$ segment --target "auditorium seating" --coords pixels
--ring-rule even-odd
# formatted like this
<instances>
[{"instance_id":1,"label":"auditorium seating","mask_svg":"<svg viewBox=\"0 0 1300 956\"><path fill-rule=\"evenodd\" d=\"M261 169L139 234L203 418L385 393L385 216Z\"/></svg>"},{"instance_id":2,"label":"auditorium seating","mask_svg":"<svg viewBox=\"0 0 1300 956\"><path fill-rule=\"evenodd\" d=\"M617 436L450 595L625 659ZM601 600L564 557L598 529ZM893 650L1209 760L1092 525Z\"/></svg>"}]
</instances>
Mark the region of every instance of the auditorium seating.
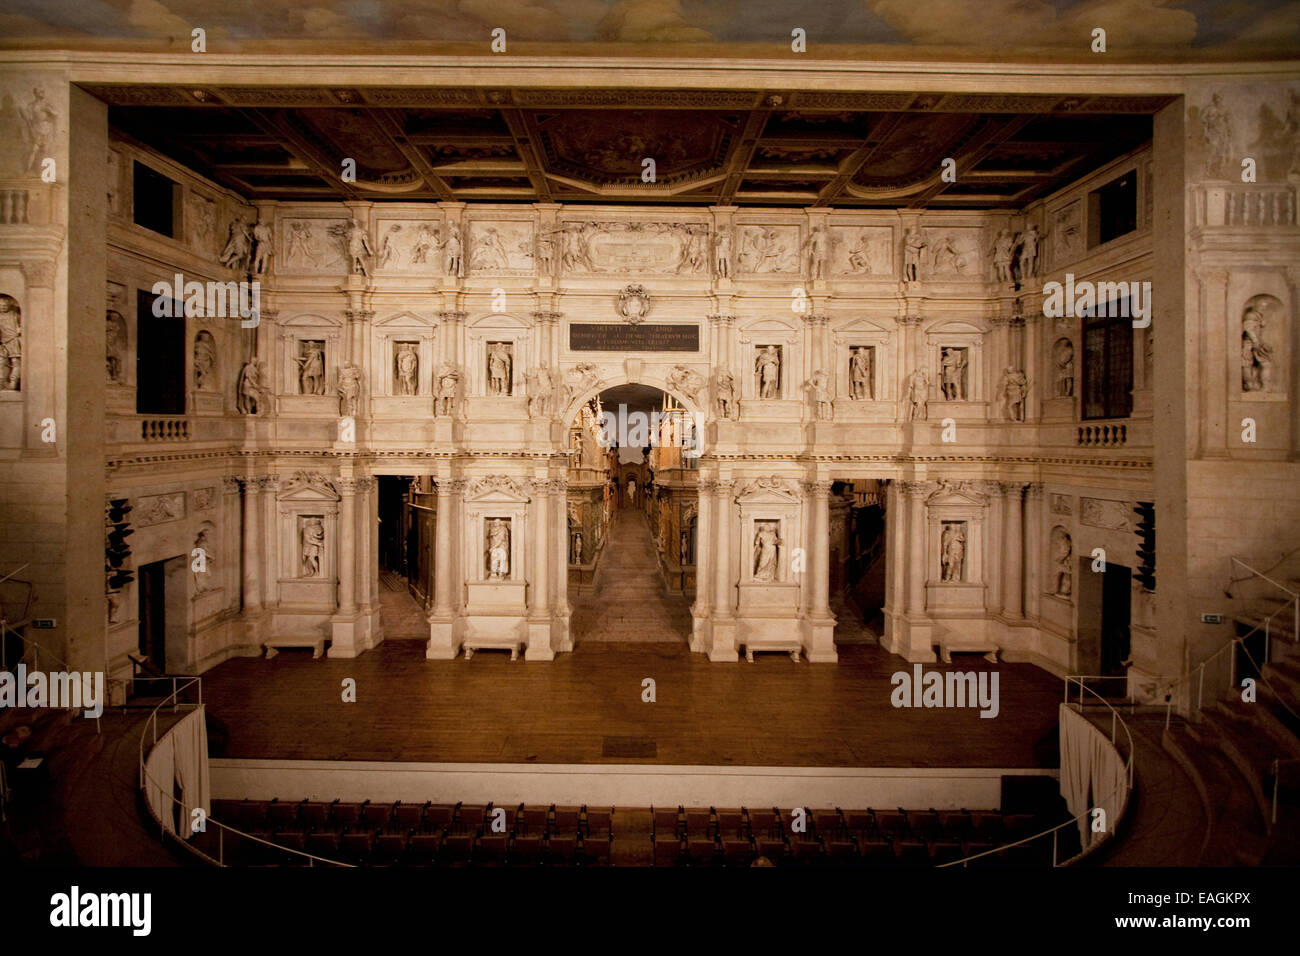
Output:
<instances>
[{"instance_id":1,"label":"auditorium seating","mask_svg":"<svg viewBox=\"0 0 1300 956\"><path fill-rule=\"evenodd\" d=\"M322 865L289 851L358 866L501 867L647 865L658 867L750 867L762 856L773 865L789 867L846 866L913 868L936 866L996 850L968 865L982 867L1051 866L1051 839L1018 846L1005 846L1061 822L1044 816L968 810L815 808L795 819L790 809L652 807L617 811L611 807L422 803L213 800L212 819L245 831L253 840L226 831L219 850L226 863L238 866ZM218 857L217 827L190 840L209 857ZM616 839L615 822L625 831Z\"/></svg>"}]
</instances>

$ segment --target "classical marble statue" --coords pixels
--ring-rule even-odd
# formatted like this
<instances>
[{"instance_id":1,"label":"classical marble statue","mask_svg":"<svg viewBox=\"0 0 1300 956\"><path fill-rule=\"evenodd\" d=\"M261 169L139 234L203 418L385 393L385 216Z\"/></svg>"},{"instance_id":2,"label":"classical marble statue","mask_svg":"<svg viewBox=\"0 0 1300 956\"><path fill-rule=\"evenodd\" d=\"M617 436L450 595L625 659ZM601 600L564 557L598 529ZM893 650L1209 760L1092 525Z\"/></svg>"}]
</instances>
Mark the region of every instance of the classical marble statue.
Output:
<instances>
[{"instance_id":1,"label":"classical marble statue","mask_svg":"<svg viewBox=\"0 0 1300 956\"><path fill-rule=\"evenodd\" d=\"M687 367L679 365L674 367L665 381L669 389L681 393L692 402L697 401L699 391L705 384L704 379L695 371Z\"/></svg>"},{"instance_id":2,"label":"classical marble statue","mask_svg":"<svg viewBox=\"0 0 1300 956\"><path fill-rule=\"evenodd\" d=\"M1004 413L1007 420L1013 422L1023 422L1025 414L1024 404L1029 385L1025 373L1011 366L1004 368L1001 385L1003 395Z\"/></svg>"},{"instance_id":3,"label":"classical marble statue","mask_svg":"<svg viewBox=\"0 0 1300 956\"><path fill-rule=\"evenodd\" d=\"M823 226L818 225L812 229L806 243L808 274L810 279L819 279L824 278L825 264L827 252L827 240L825 230Z\"/></svg>"},{"instance_id":4,"label":"classical marble statue","mask_svg":"<svg viewBox=\"0 0 1300 956\"><path fill-rule=\"evenodd\" d=\"M535 260L537 264L537 272L539 276L552 276L554 268L554 255L556 230L545 230L539 229L536 236L535 245Z\"/></svg>"},{"instance_id":5,"label":"classical marble statue","mask_svg":"<svg viewBox=\"0 0 1300 956\"><path fill-rule=\"evenodd\" d=\"M905 386L905 421L922 421L927 420L930 383L928 375L924 368L918 367L908 376Z\"/></svg>"},{"instance_id":6,"label":"classical marble statue","mask_svg":"<svg viewBox=\"0 0 1300 956\"><path fill-rule=\"evenodd\" d=\"M813 401L816 409L816 416L818 420L829 421L833 419L833 408L829 375L825 370L819 369L814 371L806 386L812 394Z\"/></svg>"},{"instance_id":7,"label":"classical marble statue","mask_svg":"<svg viewBox=\"0 0 1300 956\"><path fill-rule=\"evenodd\" d=\"M1039 234L1036 224L1031 224L1027 232L1020 237L1019 273L1021 282L1037 275Z\"/></svg>"},{"instance_id":8,"label":"classical marble statue","mask_svg":"<svg viewBox=\"0 0 1300 956\"><path fill-rule=\"evenodd\" d=\"M459 225L453 221L448 223L448 235L443 244L445 259L445 271L448 276L463 277L464 273L463 254L463 243L461 238Z\"/></svg>"},{"instance_id":9,"label":"classical marble statue","mask_svg":"<svg viewBox=\"0 0 1300 956\"><path fill-rule=\"evenodd\" d=\"M510 578L510 529L508 519L494 518L488 519L487 530L487 555L488 579L499 580Z\"/></svg>"},{"instance_id":10,"label":"classical marble statue","mask_svg":"<svg viewBox=\"0 0 1300 956\"><path fill-rule=\"evenodd\" d=\"M31 173L39 172L43 159L50 154L57 130L57 113L54 108L45 98L43 90L38 87L32 89L32 97L26 107L19 107L20 116L27 128L28 138L31 144L26 164L27 171Z\"/></svg>"},{"instance_id":11,"label":"classical marble statue","mask_svg":"<svg viewBox=\"0 0 1300 956\"><path fill-rule=\"evenodd\" d=\"M939 236L931 250L931 258L933 271L937 273L945 271L959 273L964 271L965 261L953 243L953 236L947 232Z\"/></svg>"},{"instance_id":12,"label":"classical marble statue","mask_svg":"<svg viewBox=\"0 0 1300 956\"><path fill-rule=\"evenodd\" d=\"M946 582L965 580L966 535L964 522L945 522L941 539L941 556L942 580Z\"/></svg>"},{"instance_id":13,"label":"classical marble statue","mask_svg":"<svg viewBox=\"0 0 1300 956\"><path fill-rule=\"evenodd\" d=\"M359 399L361 391L361 369L353 363L345 363L339 370L337 391L339 395L340 405L340 417L355 417L358 411Z\"/></svg>"},{"instance_id":14,"label":"classical marble statue","mask_svg":"<svg viewBox=\"0 0 1300 956\"><path fill-rule=\"evenodd\" d=\"M702 270L705 266L705 254L703 250L700 232L701 227L685 225L681 253L675 272L686 274L693 274Z\"/></svg>"},{"instance_id":15,"label":"classical marble statue","mask_svg":"<svg viewBox=\"0 0 1300 956\"><path fill-rule=\"evenodd\" d=\"M229 226L228 240L219 257L221 264L238 272L247 271L252 242L248 225L242 218L236 218Z\"/></svg>"},{"instance_id":16,"label":"classical marble statue","mask_svg":"<svg viewBox=\"0 0 1300 956\"><path fill-rule=\"evenodd\" d=\"M1071 340L1062 338L1056 342L1053 351L1053 356L1055 368L1055 375L1054 394L1059 397L1074 397L1074 347Z\"/></svg>"},{"instance_id":17,"label":"classical marble statue","mask_svg":"<svg viewBox=\"0 0 1300 956\"><path fill-rule=\"evenodd\" d=\"M349 273L353 275L369 276L369 269L367 262L373 255L365 229L357 220L353 220L347 230L347 248L349 260Z\"/></svg>"},{"instance_id":18,"label":"classical marble statue","mask_svg":"<svg viewBox=\"0 0 1300 956\"><path fill-rule=\"evenodd\" d=\"M871 355L868 348L854 346L850 351L849 373L850 389L850 397L854 400L868 400L874 398L873 382L871 376Z\"/></svg>"},{"instance_id":19,"label":"classical marble statue","mask_svg":"<svg viewBox=\"0 0 1300 956\"><path fill-rule=\"evenodd\" d=\"M321 518L317 516L304 516L300 536L301 560L303 576L310 577L321 576L321 561L324 549L325 533Z\"/></svg>"},{"instance_id":20,"label":"classical marble statue","mask_svg":"<svg viewBox=\"0 0 1300 956\"><path fill-rule=\"evenodd\" d=\"M127 334L125 321L119 312L109 309L106 314L106 369L108 382L114 384L125 384L125 375L124 356L127 345Z\"/></svg>"},{"instance_id":21,"label":"classical marble statue","mask_svg":"<svg viewBox=\"0 0 1300 956\"><path fill-rule=\"evenodd\" d=\"M768 345L760 351L755 362L756 388L759 397L763 399L774 399L778 397L781 361L779 351L776 346Z\"/></svg>"},{"instance_id":22,"label":"classical marble statue","mask_svg":"<svg viewBox=\"0 0 1300 956\"><path fill-rule=\"evenodd\" d=\"M307 395L322 395L326 394L325 381L324 354L320 345L313 341L304 341L303 346L303 354L294 360L299 367L299 374L300 394Z\"/></svg>"},{"instance_id":23,"label":"classical marble statue","mask_svg":"<svg viewBox=\"0 0 1300 956\"><path fill-rule=\"evenodd\" d=\"M192 571L196 595L214 589L217 576L215 572L216 556L209 538L210 527L206 524L201 526L193 542L193 548L203 551L203 571Z\"/></svg>"},{"instance_id":24,"label":"classical marble statue","mask_svg":"<svg viewBox=\"0 0 1300 956\"><path fill-rule=\"evenodd\" d=\"M718 229L715 235L714 246L715 273L718 278L729 278L732 253L732 241L730 229L724 226Z\"/></svg>"},{"instance_id":25,"label":"classical marble statue","mask_svg":"<svg viewBox=\"0 0 1300 956\"><path fill-rule=\"evenodd\" d=\"M922 251L926 248L927 244L918 227L914 225L908 228L904 237L904 258L903 277L905 281L911 282L919 279L919 269Z\"/></svg>"},{"instance_id":26,"label":"classical marble statue","mask_svg":"<svg viewBox=\"0 0 1300 956\"><path fill-rule=\"evenodd\" d=\"M418 376L419 360L415 345L411 343L400 343L395 359L396 373L396 394L406 396L418 395Z\"/></svg>"},{"instance_id":27,"label":"classical marble statue","mask_svg":"<svg viewBox=\"0 0 1300 956\"><path fill-rule=\"evenodd\" d=\"M294 221L289 224L290 231L289 244L286 258L312 265L317 265L318 258L312 244L313 236L310 224L302 221Z\"/></svg>"},{"instance_id":28,"label":"classical marble statue","mask_svg":"<svg viewBox=\"0 0 1300 956\"><path fill-rule=\"evenodd\" d=\"M1233 137L1231 115L1223 106L1221 93L1213 93L1210 105L1206 106L1201 115L1205 152L1205 173L1211 178L1229 178L1233 165L1230 158Z\"/></svg>"},{"instance_id":29,"label":"classical marble statue","mask_svg":"<svg viewBox=\"0 0 1300 956\"><path fill-rule=\"evenodd\" d=\"M501 342L496 342L489 345L487 359L488 364L489 386L488 393L493 396L509 396L512 392L512 359L508 344Z\"/></svg>"},{"instance_id":30,"label":"classical marble statue","mask_svg":"<svg viewBox=\"0 0 1300 956\"><path fill-rule=\"evenodd\" d=\"M193 348L193 371L194 387L199 390L205 390L219 387L216 378L217 353L215 341L211 333L206 330L200 330L195 337Z\"/></svg>"},{"instance_id":31,"label":"classical marble statue","mask_svg":"<svg viewBox=\"0 0 1300 956\"><path fill-rule=\"evenodd\" d=\"M754 556L753 577L755 581L764 582L776 581L778 576L778 567L779 547L782 543L777 530L777 523L773 521L756 522L756 531L754 539Z\"/></svg>"},{"instance_id":32,"label":"classical marble statue","mask_svg":"<svg viewBox=\"0 0 1300 956\"><path fill-rule=\"evenodd\" d=\"M857 275L871 273L868 233L864 228L858 232L854 245L849 248L847 255L849 273Z\"/></svg>"},{"instance_id":33,"label":"classical marble statue","mask_svg":"<svg viewBox=\"0 0 1300 956\"><path fill-rule=\"evenodd\" d=\"M574 530L571 535L570 548L570 563L577 565L582 563L583 555L583 536L581 530Z\"/></svg>"},{"instance_id":34,"label":"classical marble statue","mask_svg":"<svg viewBox=\"0 0 1300 956\"><path fill-rule=\"evenodd\" d=\"M443 364L439 371L437 397L437 414L441 416L453 416L455 403L460 377L460 370L452 364Z\"/></svg>"},{"instance_id":35,"label":"classical marble statue","mask_svg":"<svg viewBox=\"0 0 1300 956\"><path fill-rule=\"evenodd\" d=\"M258 415L263 390L261 380L261 362L255 358L248 362L242 367L238 380L236 402L237 411L245 415Z\"/></svg>"},{"instance_id":36,"label":"classical marble statue","mask_svg":"<svg viewBox=\"0 0 1300 956\"><path fill-rule=\"evenodd\" d=\"M941 349L941 391L946 401L965 401L967 397L966 392L966 358L964 349L945 347Z\"/></svg>"},{"instance_id":37,"label":"classical marble statue","mask_svg":"<svg viewBox=\"0 0 1300 956\"><path fill-rule=\"evenodd\" d=\"M266 273L273 250L273 236L271 226L263 220L259 218L252 230L253 250L251 271L255 275L262 275Z\"/></svg>"},{"instance_id":38,"label":"classical marble statue","mask_svg":"<svg viewBox=\"0 0 1300 956\"><path fill-rule=\"evenodd\" d=\"M1265 322L1264 315L1253 301L1247 305L1242 317L1241 354L1242 391L1263 391L1268 389L1272 375L1273 349L1263 339Z\"/></svg>"},{"instance_id":39,"label":"classical marble statue","mask_svg":"<svg viewBox=\"0 0 1300 956\"><path fill-rule=\"evenodd\" d=\"M716 375L715 394L715 413L718 418L730 420L738 417L738 406L734 376L728 369L719 368Z\"/></svg>"},{"instance_id":40,"label":"classical marble statue","mask_svg":"<svg viewBox=\"0 0 1300 956\"><path fill-rule=\"evenodd\" d=\"M377 259L377 268L382 269L387 268L397 257L399 251L395 237L400 233L402 228L400 224L392 224L381 238Z\"/></svg>"},{"instance_id":41,"label":"classical marble statue","mask_svg":"<svg viewBox=\"0 0 1300 956\"><path fill-rule=\"evenodd\" d=\"M1015 243L1011 230L1003 229L999 233L994 245L993 260L997 282L1011 283L1012 279L1012 265Z\"/></svg>"},{"instance_id":42,"label":"classical marble statue","mask_svg":"<svg viewBox=\"0 0 1300 956\"><path fill-rule=\"evenodd\" d=\"M497 229L493 227L487 227L475 247L473 257L473 263L474 267L487 270L504 270L510 268L510 258Z\"/></svg>"},{"instance_id":43,"label":"classical marble statue","mask_svg":"<svg viewBox=\"0 0 1300 956\"><path fill-rule=\"evenodd\" d=\"M16 299L8 295L0 295L0 391L20 391L22 373L22 331L21 310Z\"/></svg>"},{"instance_id":44,"label":"classical marble statue","mask_svg":"<svg viewBox=\"0 0 1300 956\"><path fill-rule=\"evenodd\" d=\"M1068 597L1072 595L1072 570L1071 566L1072 546L1071 536L1062 528L1058 527L1053 530L1051 537L1052 557L1054 581L1053 593L1059 596Z\"/></svg>"},{"instance_id":45,"label":"classical marble statue","mask_svg":"<svg viewBox=\"0 0 1300 956\"><path fill-rule=\"evenodd\" d=\"M540 366L533 375L529 376L529 386L528 413L531 418L545 418L551 414L551 404L554 393L554 387L549 369Z\"/></svg>"}]
</instances>

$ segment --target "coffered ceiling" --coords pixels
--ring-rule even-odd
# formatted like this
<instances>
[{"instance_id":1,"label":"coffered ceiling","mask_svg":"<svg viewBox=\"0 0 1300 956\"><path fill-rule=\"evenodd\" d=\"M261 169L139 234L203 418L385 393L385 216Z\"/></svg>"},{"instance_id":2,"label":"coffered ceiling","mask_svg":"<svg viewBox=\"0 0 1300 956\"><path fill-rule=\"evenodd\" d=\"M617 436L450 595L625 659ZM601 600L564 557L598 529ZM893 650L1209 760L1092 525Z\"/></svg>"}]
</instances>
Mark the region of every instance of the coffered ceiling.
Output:
<instances>
[{"instance_id":1,"label":"coffered ceiling","mask_svg":"<svg viewBox=\"0 0 1300 956\"><path fill-rule=\"evenodd\" d=\"M204 87L98 85L87 89L109 103L111 126L253 200L410 200L645 203L966 209L1016 208L1079 177L1151 138L1151 114L1170 101L1166 97L737 91L430 88ZM356 160L355 183L341 176L345 159ZM946 158L954 159L955 181L942 177Z\"/></svg>"}]
</instances>

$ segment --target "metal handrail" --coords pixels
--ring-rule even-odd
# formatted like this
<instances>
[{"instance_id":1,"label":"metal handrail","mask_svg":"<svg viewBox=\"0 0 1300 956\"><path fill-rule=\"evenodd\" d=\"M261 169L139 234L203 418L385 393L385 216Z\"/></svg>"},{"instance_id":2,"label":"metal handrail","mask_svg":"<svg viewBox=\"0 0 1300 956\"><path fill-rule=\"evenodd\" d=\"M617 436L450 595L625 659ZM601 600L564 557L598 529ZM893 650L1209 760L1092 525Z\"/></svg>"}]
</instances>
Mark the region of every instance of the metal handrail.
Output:
<instances>
[{"instance_id":1,"label":"metal handrail","mask_svg":"<svg viewBox=\"0 0 1300 956\"><path fill-rule=\"evenodd\" d=\"M192 686L198 686L198 703L190 705L197 709L202 706L201 676L186 678L142 678L155 680L172 679L174 683L173 692L157 704L148 717L139 742L139 766L140 788L148 812L158 826L164 844L170 834L180 846L201 860L224 867L224 833L229 832L245 840L256 842L291 856L306 859L308 867L319 864L353 869L353 864L333 860L279 845L222 823L208 814L204 820L205 827L210 824L218 827L218 855L215 859L177 834L167 830L163 820L156 815L150 802L148 786L152 781L148 774L145 741L151 727L154 745L158 743L157 720L158 712L170 702L173 714L180 705L178 698L180 693ZM167 795L174 805L184 806L169 789L159 788L159 792ZM185 685L175 686L176 680L186 680ZM163 734L164 738L176 728L172 727Z\"/></svg>"},{"instance_id":2,"label":"metal handrail","mask_svg":"<svg viewBox=\"0 0 1300 956\"><path fill-rule=\"evenodd\" d=\"M1115 819L1103 838L1082 849L1079 853L1065 861L1057 862L1058 832L1067 826L1075 826L1095 808L1090 808L1051 828L1013 842L957 860L942 864L938 868L961 866L966 868L971 861L1000 853L1013 847L1023 845L1051 834L1053 843L1052 854L1054 867L1070 865L1096 850L1114 835L1125 815L1133 787L1134 763L1134 747L1129 727L1111 704L1082 683L1084 679L1068 674L1065 679L1065 705L1070 706L1070 683L1079 681L1080 693L1078 706L1082 714L1084 690L1090 693L1112 712L1111 744L1115 744L1117 726L1122 727L1128 742L1128 755L1125 759L1125 783L1122 789L1122 801L1118 808Z\"/></svg>"}]
</instances>

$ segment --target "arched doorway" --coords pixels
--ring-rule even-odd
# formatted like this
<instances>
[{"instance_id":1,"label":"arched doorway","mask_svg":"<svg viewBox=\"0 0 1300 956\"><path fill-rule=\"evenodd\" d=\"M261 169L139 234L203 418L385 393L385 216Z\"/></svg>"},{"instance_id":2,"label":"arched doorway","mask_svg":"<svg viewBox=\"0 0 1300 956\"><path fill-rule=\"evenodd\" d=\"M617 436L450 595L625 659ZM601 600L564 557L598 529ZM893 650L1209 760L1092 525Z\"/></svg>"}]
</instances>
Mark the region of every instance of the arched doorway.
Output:
<instances>
[{"instance_id":1,"label":"arched doorway","mask_svg":"<svg viewBox=\"0 0 1300 956\"><path fill-rule=\"evenodd\" d=\"M694 420L678 399L650 384L624 384L609 387L580 404L569 423L570 463L567 488L569 602L572 608L571 631L575 646L584 642L643 642L689 644L692 626L690 609L695 587L694 543L698 522Z\"/></svg>"}]
</instances>

